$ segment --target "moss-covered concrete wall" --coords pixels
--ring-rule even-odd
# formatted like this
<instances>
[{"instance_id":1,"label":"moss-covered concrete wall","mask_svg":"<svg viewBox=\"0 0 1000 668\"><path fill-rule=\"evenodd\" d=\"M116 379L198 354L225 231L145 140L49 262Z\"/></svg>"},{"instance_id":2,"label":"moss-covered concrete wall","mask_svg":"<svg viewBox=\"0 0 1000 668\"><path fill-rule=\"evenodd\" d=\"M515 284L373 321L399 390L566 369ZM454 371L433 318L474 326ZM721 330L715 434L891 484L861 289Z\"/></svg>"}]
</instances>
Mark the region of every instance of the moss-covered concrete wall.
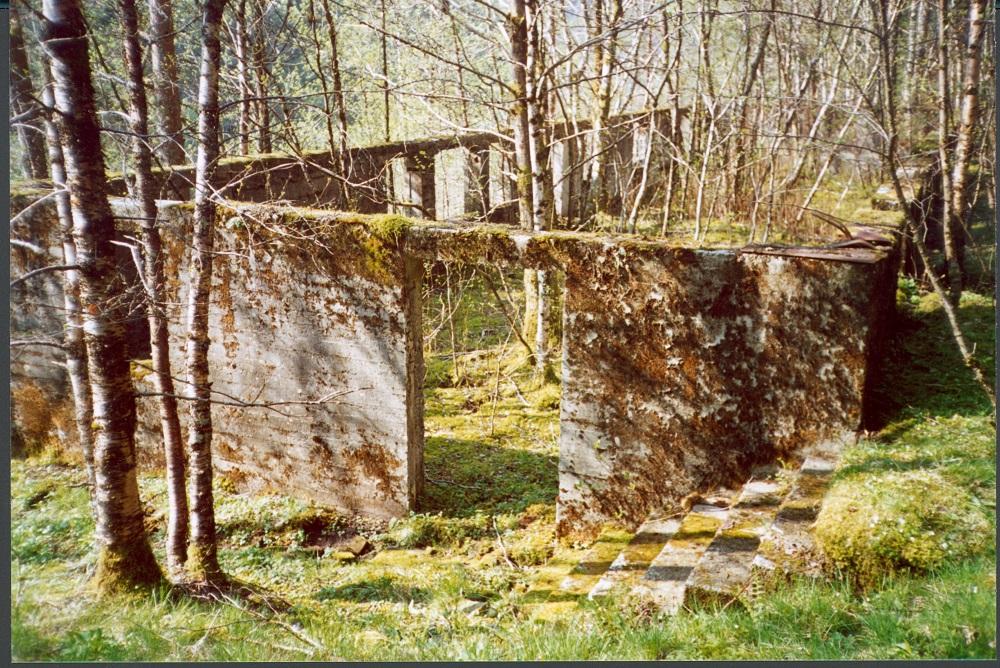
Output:
<instances>
[{"instance_id":1,"label":"moss-covered concrete wall","mask_svg":"<svg viewBox=\"0 0 1000 668\"><path fill-rule=\"evenodd\" d=\"M400 254L390 231L378 239L357 233L360 227L307 219L249 207L242 212L220 210L215 242L209 354L213 395L213 451L216 470L245 489L285 492L349 512L381 517L401 516L415 505L422 478L422 397L414 380L421 379L419 285L422 264ZM191 208L186 203L162 206L162 235L169 260L165 266L174 376L183 376L184 313L190 264ZM157 439L153 398L144 398L143 437ZM139 390L153 391L150 377L139 382ZM127 213L128 205L119 201L118 210ZM177 390L184 395L189 389L181 382Z\"/></svg>"},{"instance_id":2,"label":"moss-covered concrete wall","mask_svg":"<svg viewBox=\"0 0 1000 668\"><path fill-rule=\"evenodd\" d=\"M635 526L653 510L666 509L689 493L744 482L752 466L781 458L792 461L804 446L851 438L861 426L865 381L885 293L894 294L892 260L848 262L749 253L679 249L631 249L619 246L577 255L566 266L562 405L561 410L559 527L562 532L583 532L606 521Z\"/></svg>"},{"instance_id":3,"label":"moss-covered concrete wall","mask_svg":"<svg viewBox=\"0 0 1000 668\"><path fill-rule=\"evenodd\" d=\"M851 437L862 424L866 380L871 377L880 331L893 302L894 254L888 241L852 242L852 248L697 250L675 247L664 241L563 232L531 233L493 225L463 226L384 215L372 216L233 202L221 211L217 225L210 356L214 392L215 453L218 470L248 489L272 488L352 512L387 517L415 509L422 479L423 420L420 303L421 259L438 259L562 270L566 277L562 378L559 531L585 534L608 521L634 526L653 510L711 485L741 482L755 463L792 458L805 446ZM164 203L163 224L175 376L183 375L184 305L190 249L191 205ZM143 438L157 448L156 411L145 397ZM122 200L115 205L126 222L130 205Z\"/></svg>"}]
</instances>

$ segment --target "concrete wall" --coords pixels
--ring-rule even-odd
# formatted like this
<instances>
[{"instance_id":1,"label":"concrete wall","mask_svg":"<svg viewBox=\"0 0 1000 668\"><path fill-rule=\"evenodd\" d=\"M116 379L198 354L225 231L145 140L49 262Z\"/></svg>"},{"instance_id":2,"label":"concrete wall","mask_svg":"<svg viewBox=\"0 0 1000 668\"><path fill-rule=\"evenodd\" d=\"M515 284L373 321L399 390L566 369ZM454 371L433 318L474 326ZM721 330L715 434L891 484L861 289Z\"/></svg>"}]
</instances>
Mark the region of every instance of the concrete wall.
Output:
<instances>
[{"instance_id":1,"label":"concrete wall","mask_svg":"<svg viewBox=\"0 0 1000 668\"><path fill-rule=\"evenodd\" d=\"M345 225L330 234L307 223L289 226L281 217L250 213L242 217L231 216L218 227L210 321L211 343L209 353L213 392L214 460L217 471L245 489L278 491L351 512L379 517L399 516L415 505L422 477L422 418L419 283L422 265L386 247L376 265L361 254L362 244ZM175 305L170 314L174 376L183 376L184 316L180 305L186 304L191 231L190 206L173 204L162 208L163 243L170 259L165 268L170 301ZM148 451L159 446L154 399L145 398L142 412L142 447ZM138 389L153 391L148 377Z\"/></svg>"},{"instance_id":2,"label":"concrete wall","mask_svg":"<svg viewBox=\"0 0 1000 668\"><path fill-rule=\"evenodd\" d=\"M562 532L583 532L602 522L615 521L634 526L655 509L668 508L690 492L742 483L753 465L793 458L806 445L852 438L862 421L862 404L873 338L878 336L885 294L894 295L894 271L889 258L874 263L825 260L731 252L672 249L632 249L614 246L578 255L567 265L564 321L563 396L561 407L559 527Z\"/></svg>"},{"instance_id":3,"label":"concrete wall","mask_svg":"<svg viewBox=\"0 0 1000 668\"><path fill-rule=\"evenodd\" d=\"M866 383L871 379L881 330L894 299L895 254L878 248L695 250L672 247L666 242L559 232L528 233L497 226L472 226L235 204L219 216L211 323L210 365L216 394L214 451L218 470L248 489L274 489L347 511L384 517L401 515L416 506L422 478L423 370L419 295L422 259L441 259L564 270L566 276L560 454L559 531L586 534L607 520L635 526L649 511L714 484L740 482L754 464L794 456L805 446L851 437L861 424ZM190 204L167 204L163 213L175 375L182 375L183 313L189 261ZM159 443L151 398L144 398L144 443L155 451ZM51 235L54 228L39 221L38 235ZM119 214L130 214L128 203L118 202Z\"/></svg>"},{"instance_id":4,"label":"concrete wall","mask_svg":"<svg viewBox=\"0 0 1000 668\"><path fill-rule=\"evenodd\" d=\"M350 148L344 160L345 175L341 175L336 155L328 151L313 151L294 156L276 154L229 158L219 164L213 178L213 186L222 196L236 201L284 203L299 206L328 208L368 213L394 212L417 217L442 220L472 219L516 224L515 184L516 170L508 164L514 147L497 134L481 132ZM550 169L553 173L557 215L569 220L586 212L585 204L597 187L591 182L592 162L584 158L598 152L598 140L588 120L553 125ZM634 135L649 136L649 112L640 112L613 117L604 131L606 191L610 213L620 213L631 200L640 180L644 140L634 141ZM193 198L194 167L180 166L155 174L160 198L186 200ZM670 110L658 110L653 117L657 129L650 169L662 171L668 156L661 137L670 135ZM129 180L121 177L110 180L110 192L115 196L129 196ZM654 196L652 188L646 194L646 204ZM686 121L681 124L683 136L688 131Z\"/></svg>"}]
</instances>

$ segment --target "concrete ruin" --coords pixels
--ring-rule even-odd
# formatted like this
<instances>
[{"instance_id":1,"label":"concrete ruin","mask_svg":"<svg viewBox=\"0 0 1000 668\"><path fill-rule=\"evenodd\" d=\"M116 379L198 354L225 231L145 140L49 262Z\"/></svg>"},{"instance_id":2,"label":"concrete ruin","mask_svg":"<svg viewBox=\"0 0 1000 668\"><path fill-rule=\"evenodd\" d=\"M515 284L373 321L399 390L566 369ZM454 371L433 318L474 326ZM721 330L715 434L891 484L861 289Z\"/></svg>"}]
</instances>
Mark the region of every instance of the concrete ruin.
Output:
<instances>
[{"instance_id":1,"label":"concrete ruin","mask_svg":"<svg viewBox=\"0 0 1000 668\"><path fill-rule=\"evenodd\" d=\"M533 233L500 224L436 222L435 217L502 220L505 184L490 178L492 136L393 145L354 152L355 179L364 172L370 186L347 191L333 187L328 169L281 157L226 163L217 178L234 200L221 209L217 229L210 358L217 404L213 406L215 460L219 471L246 489L273 489L353 513L393 518L419 508L423 475L423 362L420 291L424 261L438 260L554 270L566 274L563 325L558 522L562 534L587 534L608 521L635 528L651 511L701 489L744 482L754 465L795 457L807 446L853 438L865 418L864 404L894 302L897 253L890 237L856 226L855 239L818 248L689 249L661 240L556 231ZM160 203L170 301L178 305L185 301L192 206L167 199ZM55 246L54 212L43 203L20 224L42 245ZM143 398L146 421L139 434L149 449L158 450L158 428L151 398ZM12 383L36 376L50 350L14 363ZM163 195L184 194L184 170L162 179ZM42 325L62 329L54 308L48 324L14 318L14 335ZM183 319L179 305L170 316L172 341L183 341ZM372 215L305 208L345 204ZM49 281L36 288L58 302L58 283ZM125 223L134 205L120 198L114 204ZM405 218L389 211L417 212L423 219ZM181 347L174 343L175 368L181 368Z\"/></svg>"}]
</instances>

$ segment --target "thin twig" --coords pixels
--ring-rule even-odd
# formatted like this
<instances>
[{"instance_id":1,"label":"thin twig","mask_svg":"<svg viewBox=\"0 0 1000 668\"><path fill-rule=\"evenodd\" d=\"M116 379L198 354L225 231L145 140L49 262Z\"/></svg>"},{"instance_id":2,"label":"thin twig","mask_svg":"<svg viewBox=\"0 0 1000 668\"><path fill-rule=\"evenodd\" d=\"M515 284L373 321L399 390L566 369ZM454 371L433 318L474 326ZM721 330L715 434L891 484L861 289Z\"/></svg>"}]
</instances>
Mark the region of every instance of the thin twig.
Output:
<instances>
[{"instance_id":1,"label":"thin twig","mask_svg":"<svg viewBox=\"0 0 1000 668\"><path fill-rule=\"evenodd\" d=\"M510 557L502 538L497 525L495 515L492 518L492 524L497 537L497 541L501 550L503 556L508 565L515 570L520 570L520 568Z\"/></svg>"},{"instance_id":2,"label":"thin twig","mask_svg":"<svg viewBox=\"0 0 1000 668\"><path fill-rule=\"evenodd\" d=\"M81 266L74 264L72 265L52 265L39 268L28 272L22 276L10 282L10 289L12 289L18 285L37 275L58 271L82 270Z\"/></svg>"}]
</instances>

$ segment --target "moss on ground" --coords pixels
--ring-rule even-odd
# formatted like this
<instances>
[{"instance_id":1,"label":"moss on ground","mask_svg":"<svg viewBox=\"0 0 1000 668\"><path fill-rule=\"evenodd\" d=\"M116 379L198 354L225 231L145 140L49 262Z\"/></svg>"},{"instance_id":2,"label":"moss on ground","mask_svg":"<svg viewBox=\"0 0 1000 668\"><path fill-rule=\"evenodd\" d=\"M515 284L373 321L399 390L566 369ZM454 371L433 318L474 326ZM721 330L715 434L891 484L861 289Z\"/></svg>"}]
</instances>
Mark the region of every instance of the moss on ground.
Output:
<instances>
[{"instance_id":1,"label":"moss on ground","mask_svg":"<svg viewBox=\"0 0 1000 668\"><path fill-rule=\"evenodd\" d=\"M993 539L993 531L985 506L961 487L949 481L936 471L918 470L914 471L884 471L875 476L857 476L849 482L841 482L828 494L817 521L816 535L832 565L849 572L863 585L870 586L894 571L903 570L927 571L951 559L965 559L982 551Z\"/></svg>"}]
</instances>

